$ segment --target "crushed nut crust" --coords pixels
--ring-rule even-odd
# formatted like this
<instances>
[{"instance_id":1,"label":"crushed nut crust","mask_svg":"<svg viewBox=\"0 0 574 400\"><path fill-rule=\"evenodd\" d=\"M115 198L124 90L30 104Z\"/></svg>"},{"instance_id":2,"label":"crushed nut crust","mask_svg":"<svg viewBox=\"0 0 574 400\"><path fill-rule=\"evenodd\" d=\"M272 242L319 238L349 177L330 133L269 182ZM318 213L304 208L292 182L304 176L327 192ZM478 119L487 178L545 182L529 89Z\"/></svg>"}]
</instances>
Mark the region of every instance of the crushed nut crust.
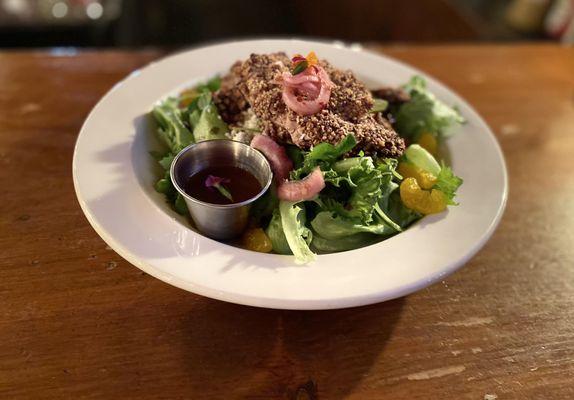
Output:
<instances>
[{"instance_id":1,"label":"crushed nut crust","mask_svg":"<svg viewBox=\"0 0 574 400\"><path fill-rule=\"evenodd\" d=\"M358 142L354 152L362 150L367 154L388 157L399 157L404 151L404 142L382 116L369 113L374 101L371 94L362 83L358 81L351 71L343 71L335 68L325 61L319 61L334 84L328 105L321 111L313 115L303 116L296 114L285 105L282 98L282 86L279 78L282 73L289 70L290 60L284 52L271 54L252 54L246 61L234 63L229 74L223 77L221 90L215 95L215 100L224 120L228 122L236 122L242 111L250 106L263 125L264 133L283 143L292 143L304 149L308 149L322 142L337 143L348 134L353 134Z\"/></svg>"}]
</instances>

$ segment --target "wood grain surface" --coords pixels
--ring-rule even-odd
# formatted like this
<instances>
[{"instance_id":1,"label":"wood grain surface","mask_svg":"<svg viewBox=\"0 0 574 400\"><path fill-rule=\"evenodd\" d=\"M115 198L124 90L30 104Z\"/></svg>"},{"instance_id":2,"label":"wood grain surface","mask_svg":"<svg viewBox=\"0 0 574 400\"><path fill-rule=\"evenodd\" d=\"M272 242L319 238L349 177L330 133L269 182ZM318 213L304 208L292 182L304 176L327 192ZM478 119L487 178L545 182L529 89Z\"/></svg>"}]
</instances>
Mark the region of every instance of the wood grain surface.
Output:
<instances>
[{"instance_id":1,"label":"wood grain surface","mask_svg":"<svg viewBox=\"0 0 574 400\"><path fill-rule=\"evenodd\" d=\"M71 164L74 143L83 120L101 96L130 71L160 56L162 52L0 52L0 365L0 399L351 399L355 400L394 399L574 399L574 127L574 49L549 45L485 46L374 47L378 50L410 63L442 80L474 105L495 131L506 156L510 177L510 195L507 210L498 230L482 251L463 268L443 282L401 299L371 306L337 311L301 312L258 309L219 302L179 290L149 276L124 261L97 236L81 212L72 187Z\"/></svg>"}]
</instances>

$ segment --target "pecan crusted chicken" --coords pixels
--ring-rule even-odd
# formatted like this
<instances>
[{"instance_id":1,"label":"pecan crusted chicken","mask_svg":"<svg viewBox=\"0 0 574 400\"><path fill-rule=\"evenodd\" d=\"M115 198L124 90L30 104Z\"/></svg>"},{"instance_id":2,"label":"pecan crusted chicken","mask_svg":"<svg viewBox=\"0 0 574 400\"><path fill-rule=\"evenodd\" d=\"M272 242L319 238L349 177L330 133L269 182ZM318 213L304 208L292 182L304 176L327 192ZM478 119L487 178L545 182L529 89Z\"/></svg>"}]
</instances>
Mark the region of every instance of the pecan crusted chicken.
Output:
<instances>
[{"instance_id":1,"label":"pecan crusted chicken","mask_svg":"<svg viewBox=\"0 0 574 400\"><path fill-rule=\"evenodd\" d=\"M387 157L399 157L403 152L405 147L404 142L392 128L390 124L379 115L375 117L370 111L373 104L372 95L351 71L345 71L335 68L325 61L319 61L320 66L328 73L330 79L334 85L328 103L321 111L310 115L299 115L287 107L282 97L281 74L289 71L290 60L284 52L272 54L253 54L245 61L235 63L228 74L222 78L221 89L215 94L215 101L224 120L230 123L238 123L243 111L250 107L261 122L265 133L281 143L292 143L303 149L307 149L321 142L337 143L348 134L353 134L358 142L355 151L363 150L365 154Z\"/></svg>"}]
</instances>

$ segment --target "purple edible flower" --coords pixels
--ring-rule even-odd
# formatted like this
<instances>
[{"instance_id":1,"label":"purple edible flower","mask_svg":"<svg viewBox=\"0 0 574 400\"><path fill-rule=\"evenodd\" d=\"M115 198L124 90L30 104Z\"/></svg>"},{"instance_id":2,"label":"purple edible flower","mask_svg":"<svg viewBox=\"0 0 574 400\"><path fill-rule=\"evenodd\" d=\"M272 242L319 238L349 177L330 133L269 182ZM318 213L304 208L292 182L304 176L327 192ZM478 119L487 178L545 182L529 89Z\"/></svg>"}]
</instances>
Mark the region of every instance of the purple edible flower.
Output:
<instances>
[{"instance_id":1,"label":"purple edible flower","mask_svg":"<svg viewBox=\"0 0 574 400\"><path fill-rule=\"evenodd\" d=\"M229 183L230 179L209 175L205 181L205 186L209 188L214 188L218 190L221 195L222 195L232 202L234 201L231 194L223 185L223 183Z\"/></svg>"},{"instance_id":2,"label":"purple edible flower","mask_svg":"<svg viewBox=\"0 0 574 400\"><path fill-rule=\"evenodd\" d=\"M229 179L216 176L212 175L208 175L208 176L205 181L205 186L208 187L217 187L215 186L220 185L223 183L229 183L230 181Z\"/></svg>"}]
</instances>

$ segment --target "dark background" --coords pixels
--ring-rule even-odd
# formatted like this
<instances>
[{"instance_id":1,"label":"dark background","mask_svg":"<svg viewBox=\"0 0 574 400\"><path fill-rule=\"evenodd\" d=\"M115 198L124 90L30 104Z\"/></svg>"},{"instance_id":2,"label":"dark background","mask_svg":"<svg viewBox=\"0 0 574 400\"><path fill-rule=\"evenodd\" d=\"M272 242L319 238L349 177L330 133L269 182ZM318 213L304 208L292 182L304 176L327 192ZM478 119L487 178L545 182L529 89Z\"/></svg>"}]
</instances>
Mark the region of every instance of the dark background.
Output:
<instances>
[{"instance_id":1,"label":"dark background","mask_svg":"<svg viewBox=\"0 0 574 400\"><path fill-rule=\"evenodd\" d=\"M339 39L347 41L425 42L560 40L562 28L552 28L550 15L558 13L565 3L559 0L362 0L333 0L329 1L307 0L186 0L0 0L0 47L85 46L110 47L114 46L129 47L156 46L175 47L232 38L263 36L302 36Z\"/></svg>"}]
</instances>

